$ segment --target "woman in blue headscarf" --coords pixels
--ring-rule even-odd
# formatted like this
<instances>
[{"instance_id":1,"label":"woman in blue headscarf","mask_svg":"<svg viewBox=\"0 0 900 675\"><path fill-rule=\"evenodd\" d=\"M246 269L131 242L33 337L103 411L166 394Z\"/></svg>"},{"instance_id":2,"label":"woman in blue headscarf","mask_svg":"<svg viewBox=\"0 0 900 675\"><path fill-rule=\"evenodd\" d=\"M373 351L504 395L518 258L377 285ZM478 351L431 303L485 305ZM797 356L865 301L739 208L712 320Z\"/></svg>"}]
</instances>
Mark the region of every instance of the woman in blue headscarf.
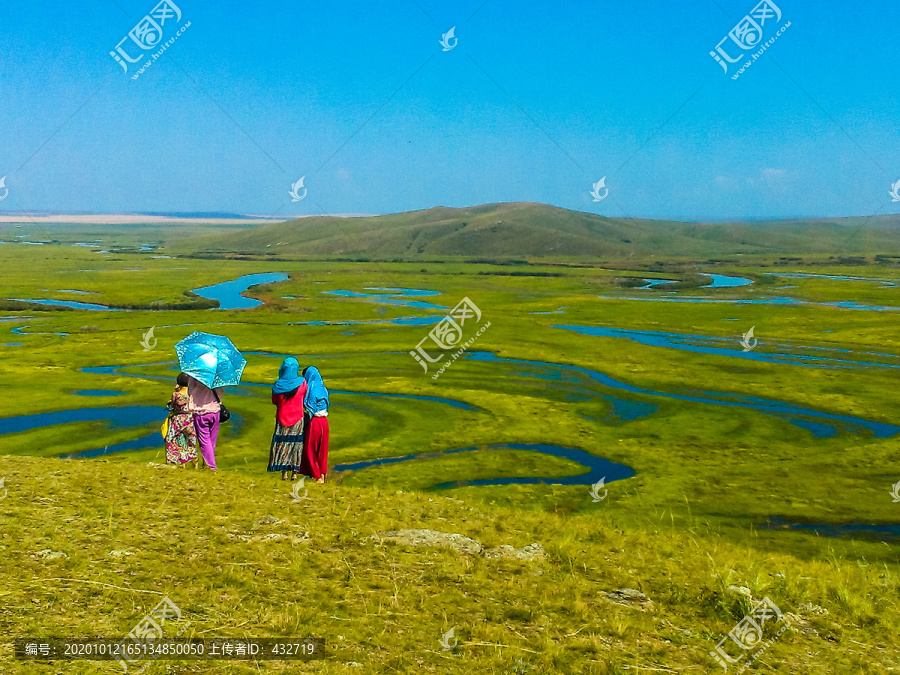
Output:
<instances>
[{"instance_id":1,"label":"woman in blue headscarf","mask_svg":"<svg viewBox=\"0 0 900 675\"><path fill-rule=\"evenodd\" d=\"M279 377L272 387L272 401L276 408L275 429L271 444L268 471L282 471L282 480L287 480L287 473L291 472L291 481L295 479L300 470L302 453L304 448L303 440L304 422L304 403L307 392L307 384L299 372L299 363L295 358L289 357L284 360L280 368Z\"/></svg>"},{"instance_id":2,"label":"woman in blue headscarf","mask_svg":"<svg viewBox=\"0 0 900 675\"><path fill-rule=\"evenodd\" d=\"M303 451L300 469L300 473L312 477L319 483L324 483L327 472L327 467L329 436L329 427L327 418L329 405L329 396L319 371L312 365L303 370L303 377L307 386L304 404L307 425L303 443Z\"/></svg>"}]
</instances>

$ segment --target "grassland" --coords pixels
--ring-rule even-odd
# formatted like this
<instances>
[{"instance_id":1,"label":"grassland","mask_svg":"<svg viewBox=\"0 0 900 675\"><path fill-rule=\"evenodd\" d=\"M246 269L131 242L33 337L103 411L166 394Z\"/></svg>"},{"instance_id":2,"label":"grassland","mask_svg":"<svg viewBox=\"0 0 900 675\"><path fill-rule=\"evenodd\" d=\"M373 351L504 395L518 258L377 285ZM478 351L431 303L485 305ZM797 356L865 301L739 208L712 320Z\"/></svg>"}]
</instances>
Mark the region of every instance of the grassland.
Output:
<instances>
[{"instance_id":1,"label":"grassland","mask_svg":"<svg viewBox=\"0 0 900 675\"><path fill-rule=\"evenodd\" d=\"M0 326L0 354L0 417L109 405L162 405L169 395L174 343L194 329L225 333L248 355L245 383L271 383L284 353L318 365L334 393L333 398L331 463L498 444L547 442L587 451L634 468L636 477L608 484L609 498L595 504L584 486L513 485L432 490L437 482L493 477L570 475L580 470L569 462L518 451L479 451L338 475L298 510L281 482L264 472L273 413L265 387L246 387L228 399L245 424L219 448L220 477L152 468L160 450L135 451L101 461L33 459L100 447L153 431L82 422L0 436L8 496L3 502L4 578L12 580L5 625L9 634L125 634L156 597L122 590L126 586L178 595L198 632L312 635L343 648L325 672L621 672L718 667L705 655L749 607L728 585L747 586L756 600L766 595L806 623L773 645L764 661L777 672L886 672L897 667L897 541L819 537L807 532L758 529L770 515L798 522L889 524L900 520L888 490L899 479L898 440L845 430L823 439L776 416L645 393L625 396L657 407L651 415L627 422L614 417L608 397L626 395L566 366L599 371L620 382L663 394L690 395L704 392L772 399L823 412L894 424L896 368L826 369L643 346L627 339L586 337L554 326L563 323L726 337L738 354L740 334L755 325L761 352L793 346L855 350L856 355L898 354L895 313L846 309L828 305L706 304L631 301L630 296L665 297L665 291L622 288L623 278L651 276L687 280L703 270L755 279L742 289L687 289L678 293L724 300L788 295L799 300L898 306L897 289L882 282L776 277L767 273L837 274L900 281L898 269L888 264L839 265L825 255L788 263L773 256L714 263L640 261L603 265L538 260L516 265L457 261L373 262L152 258L164 251L102 254L67 246L0 245L4 296L153 306L183 300L185 291L254 272L288 272L290 280L250 291L266 305L252 310L30 311ZM426 300L449 307L469 296L492 325L469 351L488 352L516 363L461 359L435 382L408 355L430 328L387 323L401 316L444 315L438 310L408 308L322 293L371 288L418 288L441 292ZM549 555L541 564L485 560L442 549L411 549L362 541L378 531L418 527L465 534L487 545L542 543ZM268 514L282 520L276 532L310 531L309 541L248 542L235 537L268 533L256 520ZM654 609L612 604L605 591L638 587L654 601ZM455 625L461 648L445 654L436 639ZM32 575L108 583L120 590L80 582L35 584ZM84 389L119 389L126 395L99 399L72 393ZM374 393L452 399L472 406L379 396ZM308 595L292 595L291 580L313 577ZM48 547L70 557L45 562L30 556ZM159 343L146 353L139 340L152 325ZM828 615L804 616L804 602L828 609ZM124 367L112 374L88 374L83 367ZM109 550L136 553L110 563ZM95 295L59 295L60 290L85 290ZM234 664L221 672L258 672ZM197 664L183 672L215 672Z\"/></svg>"},{"instance_id":2,"label":"grassland","mask_svg":"<svg viewBox=\"0 0 900 675\"><path fill-rule=\"evenodd\" d=\"M2 510L5 598L2 621L7 635L124 636L165 594L183 610L182 621L165 625L167 636L314 636L326 644L326 659L312 663L154 662L145 672L325 672L616 673L718 669L706 654L749 609L751 602L735 587L744 586L754 598L775 597L794 628L778 638L758 666L763 671L802 673L891 673L900 657L896 643L898 578L893 566L852 564L837 558L808 562L786 552L761 554L753 545L730 544L698 523L687 529L666 520L638 528L623 526L609 505L578 514L550 513L421 493L339 485L311 486L307 498L295 503L283 483L229 471L218 475L121 462L84 462L5 457L0 460L8 491ZM491 559L441 547L413 547L381 541L378 533L402 528L461 532L488 546L542 544L546 556L537 560ZM56 673L61 667L13 662L7 649L2 658L5 673ZM66 673L121 672L115 664L82 662L63 666ZM439 639L452 627L459 642L452 651L443 651ZM647 597L622 602L615 590L636 588Z\"/></svg>"}]
</instances>

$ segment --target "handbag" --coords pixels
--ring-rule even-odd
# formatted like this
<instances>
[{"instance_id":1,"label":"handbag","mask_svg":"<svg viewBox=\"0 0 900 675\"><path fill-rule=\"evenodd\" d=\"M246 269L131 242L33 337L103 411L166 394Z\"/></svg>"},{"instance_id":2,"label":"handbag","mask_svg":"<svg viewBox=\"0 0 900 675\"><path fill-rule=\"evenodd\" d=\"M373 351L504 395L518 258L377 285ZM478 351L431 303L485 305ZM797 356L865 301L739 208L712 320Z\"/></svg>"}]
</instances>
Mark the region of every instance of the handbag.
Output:
<instances>
[{"instance_id":1,"label":"handbag","mask_svg":"<svg viewBox=\"0 0 900 675\"><path fill-rule=\"evenodd\" d=\"M166 404L167 416L161 426L160 431L163 438L166 439L172 416L174 412L172 401L171 400Z\"/></svg>"},{"instance_id":2,"label":"handbag","mask_svg":"<svg viewBox=\"0 0 900 675\"><path fill-rule=\"evenodd\" d=\"M227 408L222 402L217 393L213 390L214 395L217 401L220 405L219 420L220 423L224 423L228 422L231 416L231 412Z\"/></svg>"}]
</instances>

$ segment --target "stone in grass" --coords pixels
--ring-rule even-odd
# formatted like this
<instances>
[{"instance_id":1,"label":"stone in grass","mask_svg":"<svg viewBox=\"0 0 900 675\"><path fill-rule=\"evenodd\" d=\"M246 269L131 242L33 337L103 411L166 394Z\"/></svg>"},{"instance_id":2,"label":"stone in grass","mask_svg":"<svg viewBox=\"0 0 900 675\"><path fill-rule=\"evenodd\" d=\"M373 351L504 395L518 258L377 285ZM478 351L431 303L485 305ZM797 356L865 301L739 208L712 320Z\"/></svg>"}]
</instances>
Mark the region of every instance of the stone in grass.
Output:
<instances>
[{"instance_id":1,"label":"stone in grass","mask_svg":"<svg viewBox=\"0 0 900 675\"><path fill-rule=\"evenodd\" d=\"M644 593L636 589L628 588L624 588L613 591L607 592L604 594L610 601L620 605L645 609L653 606L653 601L648 598Z\"/></svg>"},{"instance_id":2,"label":"stone in grass","mask_svg":"<svg viewBox=\"0 0 900 675\"><path fill-rule=\"evenodd\" d=\"M258 519L256 522L257 525L273 525L282 521L270 515L266 515Z\"/></svg>"},{"instance_id":3,"label":"stone in grass","mask_svg":"<svg viewBox=\"0 0 900 675\"><path fill-rule=\"evenodd\" d=\"M297 533L292 534L272 533L261 535L255 535L251 536L234 533L225 533L229 539L238 539L245 542L263 542L280 541L285 540L294 543L303 543L311 541L310 540L308 531L301 534Z\"/></svg>"},{"instance_id":4,"label":"stone in grass","mask_svg":"<svg viewBox=\"0 0 900 675\"><path fill-rule=\"evenodd\" d=\"M108 553L108 557L119 558L136 555L133 552L125 550L113 550Z\"/></svg>"},{"instance_id":5,"label":"stone in grass","mask_svg":"<svg viewBox=\"0 0 900 675\"><path fill-rule=\"evenodd\" d=\"M503 545L489 549L484 551L484 556L488 558L504 558L522 560L543 560L545 556L544 550L542 545L538 543L534 543L518 549L508 545Z\"/></svg>"},{"instance_id":6,"label":"stone in grass","mask_svg":"<svg viewBox=\"0 0 900 675\"><path fill-rule=\"evenodd\" d=\"M421 546L449 547L457 551L474 555L480 555L483 551L482 545L474 539L455 533L447 533L426 529L411 529L378 533L373 539L380 539L416 547Z\"/></svg>"},{"instance_id":7,"label":"stone in grass","mask_svg":"<svg viewBox=\"0 0 900 675\"><path fill-rule=\"evenodd\" d=\"M746 596L748 598L752 598L752 594L749 588L744 586L730 585L725 588L729 591Z\"/></svg>"},{"instance_id":8,"label":"stone in grass","mask_svg":"<svg viewBox=\"0 0 900 675\"><path fill-rule=\"evenodd\" d=\"M379 539L409 545L414 547L421 546L449 547L456 551L473 555L481 555L488 558L502 558L524 560L536 560L545 558L542 544L534 543L518 549L508 545L503 545L489 549L485 549L480 542L460 534L454 533L448 533L427 529L412 529L377 533L368 539Z\"/></svg>"},{"instance_id":9,"label":"stone in grass","mask_svg":"<svg viewBox=\"0 0 900 675\"><path fill-rule=\"evenodd\" d=\"M817 605L813 603L803 603L798 606L798 610L805 615L825 615L829 613L827 609Z\"/></svg>"},{"instance_id":10,"label":"stone in grass","mask_svg":"<svg viewBox=\"0 0 900 675\"><path fill-rule=\"evenodd\" d=\"M49 549L44 549L33 554L33 557L43 560L49 560L65 558L70 558L66 553L59 551L53 551Z\"/></svg>"}]
</instances>

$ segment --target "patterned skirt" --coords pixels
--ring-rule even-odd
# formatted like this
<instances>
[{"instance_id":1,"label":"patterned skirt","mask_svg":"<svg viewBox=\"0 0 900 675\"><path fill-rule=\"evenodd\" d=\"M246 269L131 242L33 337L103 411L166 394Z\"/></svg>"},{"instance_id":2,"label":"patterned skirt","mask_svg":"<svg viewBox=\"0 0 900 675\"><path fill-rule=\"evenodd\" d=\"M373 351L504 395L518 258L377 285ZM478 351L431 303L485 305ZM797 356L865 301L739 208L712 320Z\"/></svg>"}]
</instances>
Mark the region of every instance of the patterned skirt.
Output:
<instances>
[{"instance_id":1,"label":"patterned skirt","mask_svg":"<svg viewBox=\"0 0 900 675\"><path fill-rule=\"evenodd\" d=\"M197 440L192 413L181 413L170 416L168 431L165 440L166 462L172 464L183 464L197 460Z\"/></svg>"},{"instance_id":2,"label":"patterned skirt","mask_svg":"<svg viewBox=\"0 0 900 675\"><path fill-rule=\"evenodd\" d=\"M303 418L291 427L284 426L276 420L275 428L272 440L267 471L287 471L298 472L300 468L303 446L303 437L304 423Z\"/></svg>"}]
</instances>

